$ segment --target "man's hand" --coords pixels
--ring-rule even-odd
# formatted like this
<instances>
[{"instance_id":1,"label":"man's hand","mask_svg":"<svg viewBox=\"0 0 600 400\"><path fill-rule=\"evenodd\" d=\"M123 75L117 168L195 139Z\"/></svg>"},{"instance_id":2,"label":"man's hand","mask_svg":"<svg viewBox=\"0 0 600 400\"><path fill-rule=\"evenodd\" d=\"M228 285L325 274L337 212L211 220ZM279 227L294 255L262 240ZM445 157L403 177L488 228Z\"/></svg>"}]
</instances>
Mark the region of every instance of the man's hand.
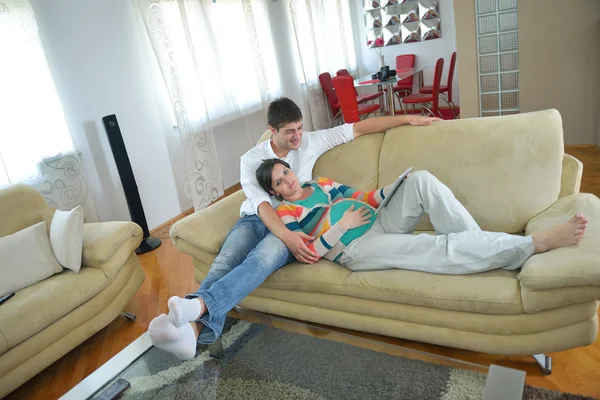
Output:
<instances>
[{"instance_id":1,"label":"man's hand","mask_svg":"<svg viewBox=\"0 0 600 400\"><path fill-rule=\"evenodd\" d=\"M298 261L304 263L308 264L312 264L319 260L318 255L309 249L305 243L304 240L313 241L314 237L308 235L303 232L289 231L283 236L282 240L286 246L293 254Z\"/></svg>"},{"instance_id":2,"label":"man's hand","mask_svg":"<svg viewBox=\"0 0 600 400\"><path fill-rule=\"evenodd\" d=\"M435 122L442 121L442 119L434 117L429 117L413 115L399 115L395 116L389 116L369 118L355 123L353 126L353 133L355 138L365 135L380 132L384 132L395 127L409 124L415 126L425 126Z\"/></svg>"},{"instance_id":3,"label":"man's hand","mask_svg":"<svg viewBox=\"0 0 600 400\"><path fill-rule=\"evenodd\" d=\"M441 118L434 117L420 116L411 116L409 120L409 124L413 126L425 126L429 125L434 122L443 121Z\"/></svg>"}]
</instances>

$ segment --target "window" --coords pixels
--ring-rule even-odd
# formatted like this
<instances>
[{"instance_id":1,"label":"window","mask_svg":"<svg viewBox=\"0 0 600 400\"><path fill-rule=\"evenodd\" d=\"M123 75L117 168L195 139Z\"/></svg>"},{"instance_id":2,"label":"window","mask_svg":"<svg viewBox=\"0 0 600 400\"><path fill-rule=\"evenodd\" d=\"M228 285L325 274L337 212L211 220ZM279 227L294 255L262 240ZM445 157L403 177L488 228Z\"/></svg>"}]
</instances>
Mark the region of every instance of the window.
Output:
<instances>
[{"instance_id":1,"label":"window","mask_svg":"<svg viewBox=\"0 0 600 400\"><path fill-rule=\"evenodd\" d=\"M151 39L156 52L168 51L170 59L175 67L181 84L176 89L182 91L175 96L185 100L188 121L204 123L207 115L213 124L218 124L240 115L262 110L265 98L271 94L277 95L280 90L280 80L275 59L275 54L266 7L263 1L221 0L214 3L209 0L187 0L187 1L155 3L148 9L147 18L152 20L155 7L160 7L160 16L164 15L165 23L161 32L165 34L164 47L152 33L153 21L147 22Z\"/></svg>"},{"instance_id":2,"label":"window","mask_svg":"<svg viewBox=\"0 0 600 400\"><path fill-rule=\"evenodd\" d=\"M37 30L37 26L32 9L27 1L5 0L0 6L0 178L0 185L20 181L37 173L38 163L44 158L55 156L63 152L73 149L71 138Z\"/></svg>"}]
</instances>

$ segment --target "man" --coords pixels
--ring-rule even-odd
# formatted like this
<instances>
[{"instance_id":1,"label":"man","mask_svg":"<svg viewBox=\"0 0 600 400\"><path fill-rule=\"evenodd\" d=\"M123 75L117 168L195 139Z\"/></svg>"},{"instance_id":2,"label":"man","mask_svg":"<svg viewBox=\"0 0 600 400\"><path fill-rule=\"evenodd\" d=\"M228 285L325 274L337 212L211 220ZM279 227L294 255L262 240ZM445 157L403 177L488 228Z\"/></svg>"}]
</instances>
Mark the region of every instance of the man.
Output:
<instances>
[{"instance_id":1,"label":"man","mask_svg":"<svg viewBox=\"0 0 600 400\"><path fill-rule=\"evenodd\" d=\"M189 295L184 299L174 296L168 301L169 315L163 314L152 321L149 328L149 333L154 345L172 352L181 359L190 359L194 357L197 343L212 343L219 338L228 312L257 287L272 273L295 259L310 265L318 260L318 256L308 248L305 242L315 239L302 232L290 231L275 212L271 198L262 189L256 180L256 171L264 159L279 158L289 163L301 181L312 180L312 170L319 156L331 149L361 136L386 130L401 125L428 125L441 119L418 116L379 117L315 132L303 134L302 114L297 105L288 98L278 98L270 104L268 112L268 124L272 135L270 140L257 145L241 157L241 184L247 199L241 206L241 217L227 237L209 272L197 292Z\"/></svg>"}]
</instances>

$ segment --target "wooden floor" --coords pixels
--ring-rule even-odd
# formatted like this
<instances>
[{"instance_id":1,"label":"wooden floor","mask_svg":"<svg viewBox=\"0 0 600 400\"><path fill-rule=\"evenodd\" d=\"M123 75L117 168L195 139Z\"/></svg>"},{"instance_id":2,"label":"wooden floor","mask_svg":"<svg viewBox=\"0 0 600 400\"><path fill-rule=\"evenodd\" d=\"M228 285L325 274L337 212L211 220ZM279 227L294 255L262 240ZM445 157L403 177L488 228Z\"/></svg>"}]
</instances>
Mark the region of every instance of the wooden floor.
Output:
<instances>
[{"instance_id":1,"label":"wooden floor","mask_svg":"<svg viewBox=\"0 0 600 400\"><path fill-rule=\"evenodd\" d=\"M155 316L167 312L167 299L173 295L182 295L196 290L198 285L193 281L193 269L190 257L176 250L168 236L169 223L153 233L164 241L157 250L140 256L140 261L146 274L146 280L125 310L137 315L137 321L130 322L120 317L25 384L6 398L10 399L56 399L66 392L142 334ZM600 340L587 347L552 354L554 373L550 376L543 376L530 357L506 357L489 355L375 335L336 329L355 335L471 362L488 365L492 363L525 370L527 374L527 383L534 386L581 394L600 398ZM596 147L568 147L567 152L584 162L584 174L581 191L600 195L600 149ZM274 322L267 316L254 321L292 330L298 330L297 324L278 319ZM232 315L251 320L255 317L234 311ZM302 333L312 334L311 328Z\"/></svg>"}]
</instances>

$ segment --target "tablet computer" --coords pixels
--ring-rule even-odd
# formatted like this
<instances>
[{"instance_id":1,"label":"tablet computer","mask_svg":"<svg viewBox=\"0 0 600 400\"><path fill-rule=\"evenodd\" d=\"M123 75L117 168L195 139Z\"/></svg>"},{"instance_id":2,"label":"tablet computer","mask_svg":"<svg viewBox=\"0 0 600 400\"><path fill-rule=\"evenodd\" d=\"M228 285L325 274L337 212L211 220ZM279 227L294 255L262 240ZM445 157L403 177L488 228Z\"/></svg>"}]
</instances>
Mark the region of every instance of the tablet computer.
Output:
<instances>
[{"instance_id":1,"label":"tablet computer","mask_svg":"<svg viewBox=\"0 0 600 400\"><path fill-rule=\"evenodd\" d=\"M389 194L384 198L382 202L377 209L375 213L379 213L379 211L385 207L397 190L403 182L412 169L412 167L409 167L404 173L399 176L393 184L393 185Z\"/></svg>"}]
</instances>

